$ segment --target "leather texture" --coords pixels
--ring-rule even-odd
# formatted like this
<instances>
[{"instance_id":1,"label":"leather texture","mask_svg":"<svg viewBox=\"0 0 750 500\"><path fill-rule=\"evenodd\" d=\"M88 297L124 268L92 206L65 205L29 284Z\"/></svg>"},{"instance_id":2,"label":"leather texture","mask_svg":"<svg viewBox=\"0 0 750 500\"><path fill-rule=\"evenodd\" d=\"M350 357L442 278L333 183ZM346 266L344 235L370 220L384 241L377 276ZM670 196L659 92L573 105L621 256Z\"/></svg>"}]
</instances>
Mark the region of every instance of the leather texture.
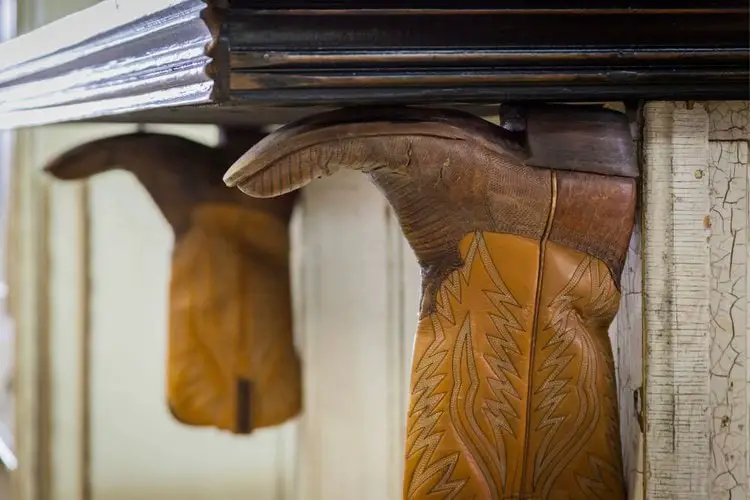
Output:
<instances>
[{"instance_id":1,"label":"leather texture","mask_svg":"<svg viewBox=\"0 0 750 500\"><path fill-rule=\"evenodd\" d=\"M65 153L50 163L45 169L57 178L70 180L81 179L115 168L122 168L134 174L150 195L175 233L169 301L169 338L166 397L171 414L182 423L198 426L209 426L239 434L251 433L256 428L277 425L301 412L302 389L300 361L293 344L291 302L288 265L289 249L287 226L294 204L294 195L271 200L256 200L227 189L221 181L222 169L240 155L239 149L256 142L263 135L254 130L224 129L225 141L217 147L210 147L180 137L160 134L140 133L109 137L84 144Z\"/></svg>"},{"instance_id":2,"label":"leather texture","mask_svg":"<svg viewBox=\"0 0 750 500\"><path fill-rule=\"evenodd\" d=\"M407 428L404 498L569 499L625 499L624 493L614 367L606 329L617 311L619 295L604 262L560 245L508 234L475 232L466 236L460 244L464 265L443 281L438 292L436 312L420 320L414 351L412 390Z\"/></svg>"},{"instance_id":3,"label":"leather texture","mask_svg":"<svg viewBox=\"0 0 750 500\"><path fill-rule=\"evenodd\" d=\"M633 154L586 153L585 171L575 171L575 158L560 159L560 168L553 168L554 152L592 149L609 137L620 146L633 143L623 120L606 111L587 108L580 124L576 118L580 108L556 107L532 114L535 130L545 130L546 143L497 127L479 118L447 111L401 109L393 112L352 110L322 115L283 128L253 146L230 170L224 180L251 195L264 197L282 194L345 167L366 172L394 207L402 228L423 269L423 297L414 353L403 490L405 499L513 499L517 500L625 499L613 357L606 331L619 305L618 283L634 219L637 171Z\"/></svg>"},{"instance_id":4,"label":"leather texture","mask_svg":"<svg viewBox=\"0 0 750 500\"><path fill-rule=\"evenodd\" d=\"M293 345L288 262L289 245L286 225L273 216L228 205L206 205L193 211L191 229L177 242L173 253L170 289L169 344L167 371L167 396L172 415L185 424L213 426L236 433L246 433L255 428L277 425L295 416L301 408L300 362Z\"/></svg>"}]
</instances>

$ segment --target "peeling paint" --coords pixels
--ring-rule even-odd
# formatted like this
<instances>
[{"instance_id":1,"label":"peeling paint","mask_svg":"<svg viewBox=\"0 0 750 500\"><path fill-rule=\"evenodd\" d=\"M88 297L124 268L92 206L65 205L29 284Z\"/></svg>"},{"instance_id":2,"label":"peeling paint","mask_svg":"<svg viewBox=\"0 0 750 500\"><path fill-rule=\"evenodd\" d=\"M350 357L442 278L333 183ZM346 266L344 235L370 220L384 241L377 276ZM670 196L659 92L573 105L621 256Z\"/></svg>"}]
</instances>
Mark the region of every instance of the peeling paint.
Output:
<instances>
[{"instance_id":1,"label":"peeling paint","mask_svg":"<svg viewBox=\"0 0 750 500\"><path fill-rule=\"evenodd\" d=\"M646 334L646 375L645 386L647 499L736 500L750 498L748 453L750 435L748 355L750 351L748 297L748 201L748 130L750 102L706 102L687 107L684 103L649 103L645 110L644 156L645 160L644 290Z\"/></svg>"},{"instance_id":2,"label":"peeling paint","mask_svg":"<svg viewBox=\"0 0 750 500\"><path fill-rule=\"evenodd\" d=\"M750 101L712 101L703 103L710 117L709 128L709 140L716 141L750 140Z\"/></svg>"},{"instance_id":3,"label":"peeling paint","mask_svg":"<svg viewBox=\"0 0 750 500\"><path fill-rule=\"evenodd\" d=\"M708 155L708 117L702 105L697 102L688 110L683 103L660 102L647 104L644 111L644 208L644 307L647 347L645 393L646 423L646 497L650 500L706 500L708 488L708 437L705 411L708 407L708 335L710 294L708 284L710 274L708 237L711 231L705 227L704 215L710 213L708 175L695 176L697 169L706 172Z\"/></svg>"},{"instance_id":4,"label":"peeling paint","mask_svg":"<svg viewBox=\"0 0 750 500\"><path fill-rule=\"evenodd\" d=\"M709 167L712 228L710 242L711 283L710 324L710 348L708 431L711 445L709 467L710 499L745 499L748 495L747 454L748 436L744 429L748 416L747 368L747 261L748 257L747 234L748 208L747 198L748 176L747 142L742 141L716 141L709 144Z\"/></svg>"}]
</instances>

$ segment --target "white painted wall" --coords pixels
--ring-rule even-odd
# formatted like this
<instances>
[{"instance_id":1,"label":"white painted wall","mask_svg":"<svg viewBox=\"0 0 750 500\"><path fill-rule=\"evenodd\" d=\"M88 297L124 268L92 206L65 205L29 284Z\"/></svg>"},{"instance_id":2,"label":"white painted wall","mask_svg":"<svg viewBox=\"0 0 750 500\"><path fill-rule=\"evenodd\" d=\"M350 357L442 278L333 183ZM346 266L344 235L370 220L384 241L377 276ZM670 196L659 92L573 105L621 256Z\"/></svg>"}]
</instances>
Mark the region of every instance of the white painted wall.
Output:
<instances>
[{"instance_id":1,"label":"white painted wall","mask_svg":"<svg viewBox=\"0 0 750 500\"><path fill-rule=\"evenodd\" d=\"M82 362L86 307L84 282L86 270L85 229L86 208L83 183L52 182L41 173L36 173L48 188L47 234L49 278L46 285L49 296L47 330L48 345L47 392L49 398L46 425L49 429L48 457L43 458L49 465L49 482L47 491L52 500L78 499L82 490L82 414L84 410L81 366ZM35 130L31 162L37 171L57 155L75 146L96 138L131 131L134 127L126 125L86 125L82 126L54 126Z\"/></svg>"},{"instance_id":2,"label":"white painted wall","mask_svg":"<svg viewBox=\"0 0 750 500\"><path fill-rule=\"evenodd\" d=\"M91 346L92 500L132 500L145 498L178 498L182 500L239 499L289 499L286 493L294 462L286 453L286 442L294 440L295 423L290 423L275 429L258 431L248 437L240 437L212 430L189 427L178 423L169 414L165 401L165 373L168 287L172 233L148 195L130 174L117 170L93 179L90 184L91 250ZM215 128L190 129L190 135L210 143L217 139Z\"/></svg>"}]
</instances>

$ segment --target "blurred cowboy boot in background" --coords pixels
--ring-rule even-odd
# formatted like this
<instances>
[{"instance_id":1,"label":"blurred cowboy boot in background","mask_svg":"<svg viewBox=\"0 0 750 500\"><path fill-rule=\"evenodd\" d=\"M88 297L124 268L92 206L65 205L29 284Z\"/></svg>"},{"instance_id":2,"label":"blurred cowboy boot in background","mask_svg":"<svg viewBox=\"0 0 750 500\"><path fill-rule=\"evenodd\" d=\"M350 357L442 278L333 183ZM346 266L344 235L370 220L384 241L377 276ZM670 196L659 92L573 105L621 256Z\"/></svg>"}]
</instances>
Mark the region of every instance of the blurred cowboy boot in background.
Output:
<instances>
[{"instance_id":1,"label":"blurred cowboy boot in background","mask_svg":"<svg viewBox=\"0 0 750 500\"><path fill-rule=\"evenodd\" d=\"M293 345L289 276L289 242L287 228L296 197L288 196L272 200L255 200L225 187L221 179L223 171L248 147L264 137L260 130L224 129L222 143L214 148L176 136L148 133L137 133L106 138L82 145L62 155L47 166L46 171L62 180L82 179L117 167L132 172L148 192L174 231L175 243L173 251L169 301L169 340L167 370L167 398L169 407L176 420L189 425L210 426L240 434L262 427L277 425L297 415L301 407L300 361Z\"/></svg>"}]
</instances>

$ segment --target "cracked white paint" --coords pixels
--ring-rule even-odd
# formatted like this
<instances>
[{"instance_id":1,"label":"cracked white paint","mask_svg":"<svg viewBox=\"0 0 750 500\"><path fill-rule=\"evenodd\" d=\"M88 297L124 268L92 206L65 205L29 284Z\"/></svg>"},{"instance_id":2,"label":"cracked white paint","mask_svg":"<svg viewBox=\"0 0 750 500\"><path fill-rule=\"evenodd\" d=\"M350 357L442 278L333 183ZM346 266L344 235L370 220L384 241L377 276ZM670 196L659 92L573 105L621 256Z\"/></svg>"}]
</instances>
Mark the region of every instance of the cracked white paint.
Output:
<instances>
[{"instance_id":1,"label":"cracked white paint","mask_svg":"<svg viewBox=\"0 0 750 500\"><path fill-rule=\"evenodd\" d=\"M644 203L645 207L644 244L644 289L646 337L646 490L648 499L748 499L748 387L748 243L748 202L748 102L737 102L693 104L663 102L647 104L644 115Z\"/></svg>"},{"instance_id":2,"label":"cracked white paint","mask_svg":"<svg viewBox=\"0 0 750 500\"><path fill-rule=\"evenodd\" d=\"M708 404L708 380L709 268L708 231L703 218L709 214L709 192L707 176L700 174L705 170L708 156L708 120L705 110L700 105L691 110L675 103L649 103L645 109L644 148L645 163L644 178L645 208L644 231L644 285L647 377L646 384L647 428L646 498L651 499L705 500L708 480L708 438L705 414Z\"/></svg>"},{"instance_id":3,"label":"cracked white paint","mask_svg":"<svg viewBox=\"0 0 750 500\"><path fill-rule=\"evenodd\" d=\"M711 101L705 103L704 106L710 117L709 124L709 140L713 141L746 140L750 140L750 101Z\"/></svg>"},{"instance_id":4,"label":"cracked white paint","mask_svg":"<svg viewBox=\"0 0 750 500\"><path fill-rule=\"evenodd\" d=\"M637 217L621 279L621 299L618 313L610 328L610 336L617 366L617 373L621 436L623 452L623 461L630 500L637 500L642 498L642 434L639 421L639 413L641 409L641 392L643 368L642 355L642 314L641 231L640 216Z\"/></svg>"},{"instance_id":5,"label":"cracked white paint","mask_svg":"<svg viewBox=\"0 0 750 500\"><path fill-rule=\"evenodd\" d=\"M710 466L710 499L744 499L748 497L747 453L748 449L747 320L747 229L748 213L747 193L748 185L748 143L741 140L710 141L708 166L711 197L711 236L710 241L711 263L710 386L709 412ZM714 131L726 126L726 118L747 124L747 113L743 116L727 107L718 108L709 115Z\"/></svg>"}]
</instances>

